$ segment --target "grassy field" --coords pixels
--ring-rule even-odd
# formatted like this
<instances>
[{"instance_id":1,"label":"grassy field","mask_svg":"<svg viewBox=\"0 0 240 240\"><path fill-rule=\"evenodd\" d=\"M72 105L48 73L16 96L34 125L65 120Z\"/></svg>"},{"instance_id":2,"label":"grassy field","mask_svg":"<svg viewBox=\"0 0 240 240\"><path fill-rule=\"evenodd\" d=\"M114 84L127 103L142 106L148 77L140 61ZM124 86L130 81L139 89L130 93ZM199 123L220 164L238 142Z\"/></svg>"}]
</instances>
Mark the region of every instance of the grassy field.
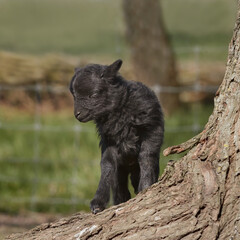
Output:
<instances>
[{"instance_id":1,"label":"grassy field","mask_svg":"<svg viewBox=\"0 0 240 240\"><path fill-rule=\"evenodd\" d=\"M0 49L16 52L25 52L35 54L40 54L52 52L79 55L110 55L114 57L118 57L127 58L129 51L124 36L125 32L123 15L121 7L121 0L102 0L98 1L94 0L43 0L39 1L35 0L0 0ZM236 12L236 2L223 0L198 1L190 0L162 0L163 13L167 29L172 40L175 49L184 48L190 48L197 45L208 48L225 48L216 52L211 50L205 52L206 57L210 57L214 59L225 59L226 55L226 48L230 40L234 24ZM180 57L189 57L188 54L179 52Z\"/></svg>"},{"instance_id":2,"label":"grassy field","mask_svg":"<svg viewBox=\"0 0 240 240\"><path fill-rule=\"evenodd\" d=\"M71 0L67 1L61 0L44 0L40 1L32 0L15 0L11 1L5 0L0 0L0 27L1 31L0 44L0 48L16 52L26 52L35 54L39 54L53 52L57 52L71 54L95 54L115 54L117 50L115 46L123 47L123 39L121 31L122 26L120 6L120 1L103 1Z\"/></svg>"},{"instance_id":3,"label":"grassy field","mask_svg":"<svg viewBox=\"0 0 240 240\"><path fill-rule=\"evenodd\" d=\"M88 210L88 202L95 193L100 175L100 152L98 146L98 139L93 123L81 124L76 121L72 115L72 111L68 110L42 114L39 123L41 123L42 130L36 131L31 127L34 123L34 118L31 114L17 110L10 111L6 108L1 108L0 121L3 127L0 131L0 166L1 170L0 179L0 190L1 194L0 211L11 212L17 212L28 209L39 211L70 212L83 209ZM168 146L180 143L188 139L196 134L196 132L184 131L181 127L192 124L197 120L199 125L204 125L211 111L211 107L197 105L181 111L171 117L166 119L166 131L164 144L162 150ZM180 156L171 156L168 158L161 156L161 173L169 159L179 159ZM70 128L80 126L82 131L78 132ZM176 127L180 127L177 132L172 132ZM195 112L197 107L198 113Z\"/></svg>"},{"instance_id":4,"label":"grassy field","mask_svg":"<svg viewBox=\"0 0 240 240\"><path fill-rule=\"evenodd\" d=\"M237 5L236 1L214 0L205 0L201 1L187 0L162 0L164 17L167 28L173 40L175 46L181 46L197 45L209 47L214 47L223 46L228 43L232 35L234 25L236 16L236 9Z\"/></svg>"}]
</instances>

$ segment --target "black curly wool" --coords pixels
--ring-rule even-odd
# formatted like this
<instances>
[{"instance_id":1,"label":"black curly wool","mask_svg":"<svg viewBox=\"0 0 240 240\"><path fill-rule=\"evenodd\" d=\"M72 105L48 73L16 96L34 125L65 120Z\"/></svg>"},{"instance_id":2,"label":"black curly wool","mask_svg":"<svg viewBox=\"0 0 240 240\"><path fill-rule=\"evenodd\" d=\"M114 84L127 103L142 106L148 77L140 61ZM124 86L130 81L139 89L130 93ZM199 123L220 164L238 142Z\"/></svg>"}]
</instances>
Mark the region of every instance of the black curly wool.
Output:
<instances>
[{"instance_id":1,"label":"black curly wool","mask_svg":"<svg viewBox=\"0 0 240 240\"><path fill-rule=\"evenodd\" d=\"M127 201L131 197L128 188L128 175L130 175L131 182L136 193L148 187L157 181L159 173L159 155L164 133L164 123L162 110L157 98L153 91L141 83L126 80L117 73L122 64L122 60L118 60L109 66L94 64L88 65L83 68L77 68L70 84L70 90L74 98L74 113L76 118L81 122L86 122L92 120L96 123L97 128L100 138L100 145L102 154L101 163L101 178L95 196L91 202L91 209L94 214L105 209L110 197L110 190L112 188L114 205Z\"/></svg>"}]
</instances>

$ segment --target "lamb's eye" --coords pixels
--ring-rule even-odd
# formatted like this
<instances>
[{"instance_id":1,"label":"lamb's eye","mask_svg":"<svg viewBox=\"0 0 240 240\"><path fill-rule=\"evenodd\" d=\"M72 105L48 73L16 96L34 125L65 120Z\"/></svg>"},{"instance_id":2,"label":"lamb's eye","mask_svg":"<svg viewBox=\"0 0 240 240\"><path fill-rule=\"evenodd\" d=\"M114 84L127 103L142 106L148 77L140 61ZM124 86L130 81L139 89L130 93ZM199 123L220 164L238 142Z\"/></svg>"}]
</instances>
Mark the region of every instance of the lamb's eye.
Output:
<instances>
[{"instance_id":1,"label":"lamb's eye","mask_svg":"<svg viewBox=\"0 0 240 240\"><path fill-rule=\"evenodd\" d=\"M101 73L100 78L103 78L104 77L104 73Z\"/></svg>"}]
</instances>

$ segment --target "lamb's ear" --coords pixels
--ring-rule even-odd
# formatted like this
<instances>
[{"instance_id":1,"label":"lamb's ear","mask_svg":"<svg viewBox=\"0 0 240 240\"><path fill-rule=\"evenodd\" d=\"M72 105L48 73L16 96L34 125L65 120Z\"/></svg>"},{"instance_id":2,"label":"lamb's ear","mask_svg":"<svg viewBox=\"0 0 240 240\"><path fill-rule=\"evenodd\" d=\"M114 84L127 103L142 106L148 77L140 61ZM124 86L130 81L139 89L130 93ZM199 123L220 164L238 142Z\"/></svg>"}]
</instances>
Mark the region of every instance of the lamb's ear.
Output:
<instances>
[{"instance_id":1,"label":"lamb's ear","mask_svg":"<svg viewBox=\"0 0 240 240\"><path fill-rule=\"evenodd\" d=\"M107 67L105 71L105 74L104 75L109 77L114 76L116 76L118 72L122 65L122 60L120 59L118 60L117 60L110 65L108 66Z\"/></svg>"}]
</instances>

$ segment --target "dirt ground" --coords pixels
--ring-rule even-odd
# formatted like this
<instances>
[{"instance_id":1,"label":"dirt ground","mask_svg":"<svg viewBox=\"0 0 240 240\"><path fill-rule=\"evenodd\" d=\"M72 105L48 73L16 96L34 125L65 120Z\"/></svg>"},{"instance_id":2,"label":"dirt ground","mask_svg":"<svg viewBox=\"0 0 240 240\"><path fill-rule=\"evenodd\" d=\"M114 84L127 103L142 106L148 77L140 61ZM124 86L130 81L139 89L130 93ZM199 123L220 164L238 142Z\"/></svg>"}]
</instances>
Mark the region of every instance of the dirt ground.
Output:
<instances>
[{"instance_id":1,"label":"dirt ground","mask_svg":"<svg viewBox=\"0 0 240 240\"><path fill-rule=\"evenodd\" d=\"M17 233L25 231L35 227L35 226L39 225L43 223L52 222L63 217L60 215L54 215L38 213L34 213L30 212L31 213L25 213L17 215L9 215L0 213L0 240L4 239L7 236L13 233Z\"/></svg>"}]
</instances>

